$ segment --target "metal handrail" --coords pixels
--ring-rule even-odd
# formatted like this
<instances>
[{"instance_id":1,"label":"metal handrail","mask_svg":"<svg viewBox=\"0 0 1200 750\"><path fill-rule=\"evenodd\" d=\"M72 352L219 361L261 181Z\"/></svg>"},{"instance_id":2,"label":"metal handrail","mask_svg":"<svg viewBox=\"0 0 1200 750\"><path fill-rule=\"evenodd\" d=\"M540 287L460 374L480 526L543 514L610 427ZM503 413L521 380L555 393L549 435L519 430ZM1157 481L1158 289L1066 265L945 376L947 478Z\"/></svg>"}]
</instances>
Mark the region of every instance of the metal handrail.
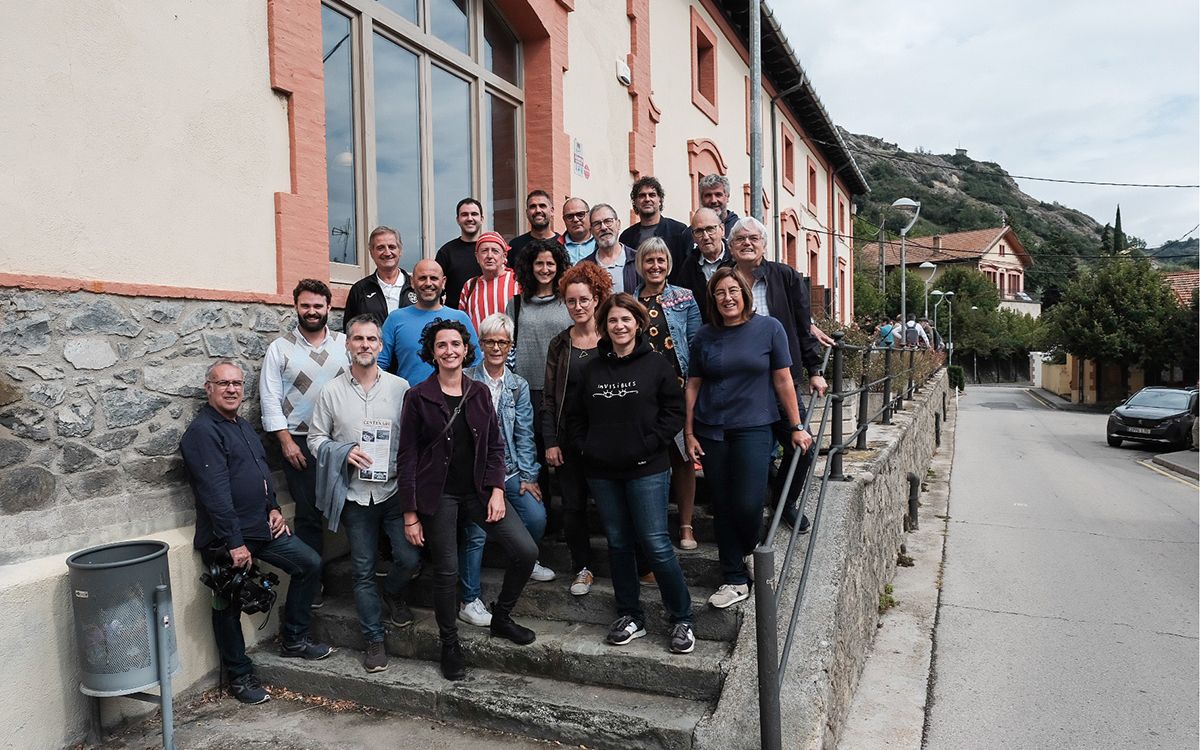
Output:
<instances>
[{"instance_id":1,"label":"metal handrail","mask_svg":"<svg viewBox=\"0 0 1200 750\"><path fill-rule=\"evenodd\" d=\"M865 449L868 426L877 419L883 424L890 424L893 409L901 408L905 398L911 398L917 388L915 348L883 347L843 344L843 333L834 333L834 344L825 350L822 369L831 372L832 380L810 451L818 450L832 419L830 443L812 515L808 541L781 657L778 651L778 610L784 592L779 583L786 576L796 551L800 530L799 522L793 525L782 564L776 574L774 542L802 454L794 453L787 470L782 489L765 536L754 551L756 628L758 663L761 745L768 750L782 750L780 695L793 644L799 627L799 617L807 586L823 507L831 480L845 480L842 470L843 453L852 448ZM852 389L844 389L844 354L847 350L863 352L860 382L867 376L871 352L884 351L884 376ZM850 437L842 436L843 406L847 397L860 395L858 424ZM811 490L816 461L809 460L796 501L798 514L802 514ZM883 384L883 402L880 408L864 419L870 388ZM909 351L908 367L892 372L892 351ZM804 423L811 435L817 393L810 395ZM908 386L893 396L891 389L892 378L908 375Z\"/></svg>"}]
</instances>

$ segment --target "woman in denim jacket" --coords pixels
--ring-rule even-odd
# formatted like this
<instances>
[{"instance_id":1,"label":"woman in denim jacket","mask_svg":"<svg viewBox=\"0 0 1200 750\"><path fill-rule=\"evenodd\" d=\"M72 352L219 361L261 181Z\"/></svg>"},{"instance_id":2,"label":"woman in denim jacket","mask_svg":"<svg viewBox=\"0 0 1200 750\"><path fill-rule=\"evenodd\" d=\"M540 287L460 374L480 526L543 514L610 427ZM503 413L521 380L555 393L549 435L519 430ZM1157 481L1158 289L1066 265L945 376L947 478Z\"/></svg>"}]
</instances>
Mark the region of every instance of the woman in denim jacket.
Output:
<instances>
[{"instance_id":1,"label":"woman in denim jacket","mask_svg":"<svg viewBox=\"0 0 1200 750\"><path fill-rule=\"evenodd\" d=\"M640 244L636 256L636 266L643 280L636 293L638 300L645 306L650 319L646 337L653 348L665 357L674 367L682 385L687 383L690 345L702 323L700 312L692 291L666 283L672 268L672 256L664 240L653 236ZM671 480L670 495L679 512L679 545L682 550L694 550L697 546L692 529L696 477L693 461L684 454L681 434L675 441L676 445L669 451L671 460Z\"/></svg>"},{"instance_id":2,"label":"woman in denim jacket","mask_svg":"<svg viewBox=\"0 0 1200 750\"><path fill-rule=\"evenodd\" d=\"M503 313L495 313L481 321L479 336L485 362L463 371L467 377L488 387L498 416L505 447L505 497L517 512L534 542L539 544L546 526L546 513L538 480L539 470L533 434L533 410L527 381L504 365L514 340L513 320ZM481 598L480 576L486 532L474 522L463 525L463 539L459 549L459 571L462 594L458 619L481 628L490 626L491 616ZM530 577L533 581L552 581L555 577L555 572L536 562Z\"/></svg>"}]
</instances>

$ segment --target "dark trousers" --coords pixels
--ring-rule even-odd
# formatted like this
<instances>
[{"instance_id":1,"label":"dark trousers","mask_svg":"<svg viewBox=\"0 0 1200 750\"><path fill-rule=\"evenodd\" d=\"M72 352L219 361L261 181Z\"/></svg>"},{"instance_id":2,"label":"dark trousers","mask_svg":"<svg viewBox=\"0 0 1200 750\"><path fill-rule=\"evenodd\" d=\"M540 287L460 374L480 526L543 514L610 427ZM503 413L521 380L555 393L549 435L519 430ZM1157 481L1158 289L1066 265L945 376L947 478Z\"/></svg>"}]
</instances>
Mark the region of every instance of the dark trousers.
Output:
<instances>
[{"instance_id":1,"label":"dark trousers","mask_svg":"<svg viewBox=\"0 0 1200 750\"><path fill-rule=\"evenodd\" d=\"M457 589L458 577L458 534L460 523L470 521L484 529L490 539L497 540L509 559L493 614L511 612L528 580L538 556L538 549L514 507L506 501L506 513L498 523L486 523L486 506L480 498L443 495L436 513L420 515L427 547L431 556L433 569L434 611L442 643L456 642L458 637L457 625L458 603Z\"/></svg>"},{"instance_id":2,"label":"dark trousers","mask_svg":"<svg viewBox=\"0 0 1200 750\"><path fill-rule=\"evenodd\" d=\"M281 633L285 644L297 643L307 635L311 620L311 604L318 589L321 561L316 552L294 535L285 535L269 541L245 541L254 560L268 563L284 572L291 579L284 606ZM221 662L231 680L253 672L253 664L247 656L241 624L241 610L237 602L230 603L222 609L215 608L218 602L214 601L212 620L214 635ZM224 553L224 547L200 551L204 565L209 565Z\"/></svg>"},{"instance_id":3,"label":"dark trousers","mask_svg":"<svg viewBox=\"0 0 1200 750\"><path fill-rule=\"evenodd\" d=\"M722 576L725 584L748 584L749 578L743 557L753 552L758 543L761 530L772 439L772 426L724 430L724 439L719 441L697 436L704 453L701 459L706 480L710 483L711 501Z\"/></svg>"},{"instance_id":4,"label":"dark trousers","mask_svg":"<svg viewBox=\"0 0 1200 750\"><path fill-rule=\"evenodd\" d=\"M793 425L785 419L781 419L772 425L773 439L784 449L779 469L772 481L772 496L777 502L781 501L782 490L787 477L787 472L796 451L791 441ZM794 526L800 515L800 510L796 503L802 488L803 481L816 449L815 446L801 455L792 484L789 490L783 517L788 524ZM806 413L804 395L797 388L797 401L802 422Z\"/></svg>"},{"instance_id":5,"label":"dark trousers","mask_svg":"<svg viewBox=\"0 0 1200 750\"><path fill-rule=\"evenodd\" d=\"M316 552L319 558L323 553L323 526L321 513L316 506L316 494L315 481L316 461L308 447L306 436L293 434L292 438L300 449L306 461L306 468L302 470L295 469L285 458L283 462L284 474L289 493L295 503L295 516L292 526L293 532L302 541Z\"/></svg>"},{"instance_id":6,"label":"dark trousers","mask_svg":"<svg viewBox=\"0 0 1200 750\"><path fill-rule=\"evenodd\" d=\"M342 511L341 520L345 527L350 547L355 604L362 632L368 642L383 641L385 632L381 622L383 605L376 576L380 535L381 530L386 529L392 552L389 573L382 583L388 596L401 596L420 564L420 552L409 543L404 534L404 517L398 501L391 498L368 506L347 500Z\"/></svg>"},{"instance_id":7,"label":"dark trousers","mask_svg":"<svg viewBox=\"0 0 1200 750\"><path fill-rule=\"evenodd\" d=\"M588 485L583 473L583 461L579 454L564 447L563 452L564 463L556 469L562 501L562 520L564 536L571 556L572 574L592 565L592 556L588 516Z\"/></svg>"}]
</instances>

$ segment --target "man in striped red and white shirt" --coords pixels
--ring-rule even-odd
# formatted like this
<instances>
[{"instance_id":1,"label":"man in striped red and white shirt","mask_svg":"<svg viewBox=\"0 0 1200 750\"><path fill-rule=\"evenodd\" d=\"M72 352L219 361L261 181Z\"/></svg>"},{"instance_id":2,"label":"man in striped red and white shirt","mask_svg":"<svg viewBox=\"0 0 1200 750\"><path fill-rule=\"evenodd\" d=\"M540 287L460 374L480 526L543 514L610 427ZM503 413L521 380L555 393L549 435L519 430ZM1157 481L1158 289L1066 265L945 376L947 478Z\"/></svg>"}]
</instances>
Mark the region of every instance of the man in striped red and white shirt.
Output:
<instances>
[{"instance_id":1,"label":"man in striped red and white shirt","mask_svg":"<svg viewBox=\"0 0 1200 750\"><path fill-rule=\"evenodd\" d=\"M467 313L476 331L484 318L494 313L504 313L509 300L519 294L521 290L514 271L506 267L506 257L509 247L501 235L493 230L479 236L476 242L476 257L481 269L481 275L470 279L465 283L459 301L459 309Z\"/></svg>"}]
</instances>

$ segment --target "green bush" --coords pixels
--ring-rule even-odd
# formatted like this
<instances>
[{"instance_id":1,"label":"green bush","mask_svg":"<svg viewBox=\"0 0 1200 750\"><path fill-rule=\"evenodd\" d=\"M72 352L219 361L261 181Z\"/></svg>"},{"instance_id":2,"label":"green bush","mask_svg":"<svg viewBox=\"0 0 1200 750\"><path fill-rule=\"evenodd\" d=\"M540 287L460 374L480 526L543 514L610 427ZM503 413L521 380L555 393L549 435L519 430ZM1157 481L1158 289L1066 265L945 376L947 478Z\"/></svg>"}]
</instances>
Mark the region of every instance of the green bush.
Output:
<instances>
[{"instance_id":1,"label":"green bush","mask_svg":"<svg viewBox=\"0 0 1200 750\"><path fill-rule=\"evenodd\" d=\"M951 387L960 391L965 390L965 382L964 371L962 367L957 365L952 365L948 367L948 373L949 383Z\"/></svg>"}]
</instances>

